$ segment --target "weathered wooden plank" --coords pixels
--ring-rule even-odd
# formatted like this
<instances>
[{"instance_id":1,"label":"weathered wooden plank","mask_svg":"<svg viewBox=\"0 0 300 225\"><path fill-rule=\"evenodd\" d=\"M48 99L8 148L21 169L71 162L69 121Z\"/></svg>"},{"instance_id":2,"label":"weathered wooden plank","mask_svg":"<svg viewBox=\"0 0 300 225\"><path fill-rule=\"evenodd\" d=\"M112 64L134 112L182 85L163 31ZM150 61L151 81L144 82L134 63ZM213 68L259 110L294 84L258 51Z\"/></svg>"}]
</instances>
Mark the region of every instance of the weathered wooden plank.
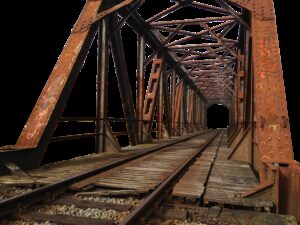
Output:
<instances>
[{"instance_id":1,"label":"weathered wooden plank","mask_svg":"<svg viewBox=\"0 0 300 225\"><path fill-rule=\"evenodd\" d=\"M146 191L130 190L96 190L98 191L88 192L81 192L76 194L76 196L81 197L91 197L108 196L131 195L139 195L143 193L146 193Z\"/></svg>"},{"instance_id":2,"label":"weathered wooden plank","mask_svg":"<svg viewBox=\"0 0 300 225\"><path fill-rule=\"evenodd\" d=\"M50 202L52 204L73 205L77 206L76 207L85 209L90 208L106 209L120 211L127 211L131 209L132 207L133 206L122 204L109 203L92 201L83 200L68 198L61 198Z\"/></svg>"},{"instance_id":3,"label":"weathered wooden plank","mask_svg":"<svg viewBox=\"0 0 300 225\"><path fill-rule=\"evenodd\" d=\"M143 167L130 166L125 168L127 169L125 170L132 171L130 170L135 170L136 172L136 170L156 172L172 172L172 170L168 169L157 168L149 167L141 166Z\"/></svg>"},{"instance_id":4,"label":"weathered wooden plank","mask_svg":"<svg viewBox=\"0 0 300 225\"><path fill-rule=\"evenodd\" d=\"M270 202L264 202L254 201L247 199L243 199L239 197L243 193L244 193L257 185L258 181L255 176L253 172L248 164L244 162L235 161L231 160L225 160L221 157L216 156L216 161L211 171L206 190L204 197L204 202L212 202L232 204L237 205L249 206L274 205ZM220 150L217 154L219 155Z\"/></svg>"},{"instance_id":5,"label":"weathered wooden plank","mask_svg":"<svg viewBox=\"0 0 300 225\"><path fill-rule=\"evenodd\" d=\"M185 189L178 188L173 190L172 195L175 196L182 197L186 197L198 199L202 196L204 191L204 187L200 187L198 188L196 189L198 190L193 191Z\"/></svg>"},{"instance_id":6,"label":"weathered wooden plank","mask_svg":"<svg viewBox=\"0 0 300 225\"><path fill-rule=\"evenodd\" d=\"M98 182L100 183L95 183L96 186L101 187L113 188L122 189L130 189L142 191L149 191L149 190L154 188L155 187L143 186L139 186L132 184L134 185L122 185L114 183L106 183Z\"/></svg>"},{"instance_id":7,"label":"weathered wooden plank","mask_svg":"<svg viewBox=\"0 0 300 225\"><path fill-rule=\"evenodd\" d=\"M174 196L178 196L191 198L198 199L203 195L205 188L204 186L206 181L208 178L209 172L217 152L218 145L214 146L211 146L205 149L201 154L185 174L176 185L173 190L172 195ZM212 144L216 142L218 140L215 140Z\"/></svg>"}]
</instances>

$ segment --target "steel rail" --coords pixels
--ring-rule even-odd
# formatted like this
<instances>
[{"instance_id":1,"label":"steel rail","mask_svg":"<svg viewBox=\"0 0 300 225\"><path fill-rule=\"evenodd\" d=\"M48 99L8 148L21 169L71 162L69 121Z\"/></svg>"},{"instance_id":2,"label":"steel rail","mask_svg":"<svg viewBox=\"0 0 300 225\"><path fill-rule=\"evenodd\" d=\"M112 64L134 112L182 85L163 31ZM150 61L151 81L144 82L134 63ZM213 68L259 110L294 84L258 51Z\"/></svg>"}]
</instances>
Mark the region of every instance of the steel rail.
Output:
<instances>
[{"instance_id":1,"label":"steel rail","mask_svg":"<svg viewBox=\"0 0 300 225\"><path fill-rule=\"evenodd\" d=\"M161 184L138 206L118 225L135 225L140 224L140 221L145 219L146 218L142 218L146 215L150 215L151 212L167 194L173 187L177 182L183 173L198 156L207 148L216 137L218 137L221 132L216 132L218 133L211 138L202 146L190 157L176 170Z\"/></svg>"},{"instance_id":2,"label":"steel rail","mask_svg":"<svg viewBox=\"0 0 300 225\"><path fill-rule=\"evenodd\" d=\"M75 183L83 180L100 173L116 167L149 154L153 153L157 151L176 144L185 141L212 131L207 130L184 138L178 139L162 145L153 147L148 150L116 161L102 166L98 168L91 170L69 178L68 179L51 184L38 188L32 191L15 196L4 200L0 202L0 218L7 215L12 213L21 208L48 198L49 196L66 189L71 185Z\"/></svg>"}]
</instances>

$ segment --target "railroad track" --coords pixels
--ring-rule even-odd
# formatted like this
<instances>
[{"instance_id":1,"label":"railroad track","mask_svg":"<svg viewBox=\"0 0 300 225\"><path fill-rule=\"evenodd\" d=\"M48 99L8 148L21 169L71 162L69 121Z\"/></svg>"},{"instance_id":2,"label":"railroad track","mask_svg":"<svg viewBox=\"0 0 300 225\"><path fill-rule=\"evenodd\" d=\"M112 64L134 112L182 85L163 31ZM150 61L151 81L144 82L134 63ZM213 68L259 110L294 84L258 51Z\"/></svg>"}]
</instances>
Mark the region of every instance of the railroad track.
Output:
<instances>
[{"instance_id":1,"label":"railroad track","mask_svg":"<svg viewBox=\"0 0 300 225\"><path fill-rule=\"evenodd\" d=\"M180 178L184 178L187 183L185 174L195 161L204 160L199 157L207 151L214 151L214 158L222 140L223 132L215 131L210 131L177 141L171 144L144 152L118 161L89 172L76 176L64 181L44 186L28 192L4 200L0 202L0 212L1 216L5 216L1 221L2 224L50 224L58 224L71 225L82 224L87 225L91 224L110 225L121 224L119 225L138 224L162 224L167 221L173 221L173 224L187 224L187 216L182 210L176 211L176 207L164 206L160 205L163 201L172 197L172 191L176 185L180 186ZM158 219L157 214L162 216L159 218L164 218L167 213L166 221L162 219ZM208 177L209 169L206 173Z\"/></svg>"}]
</instances>

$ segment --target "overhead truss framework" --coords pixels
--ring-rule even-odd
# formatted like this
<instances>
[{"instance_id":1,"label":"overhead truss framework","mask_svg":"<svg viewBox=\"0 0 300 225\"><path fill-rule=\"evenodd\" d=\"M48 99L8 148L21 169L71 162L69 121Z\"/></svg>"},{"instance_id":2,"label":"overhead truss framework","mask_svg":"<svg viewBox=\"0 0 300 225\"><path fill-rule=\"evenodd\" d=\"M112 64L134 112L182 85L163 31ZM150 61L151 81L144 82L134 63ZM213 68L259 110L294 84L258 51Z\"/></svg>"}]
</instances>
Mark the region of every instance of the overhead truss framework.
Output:
<instances>
[{"instance_id":1,"label":"overhead truss framework","mask_svg":"<svg viewBox=\"0 0 300 225\"><path fill-rule=\"evenodd\" d=\"M233 83L235 75L235 65L237 58L237 34L234 35L235 39L225 37L237 24L237 19L229 12L220 7L212 6L194 1L177 2L164 11L146 20L149 24L151 29L162 42L164 46L176 60L176 66L180 67L184 70L186 74L194 83L209 103L221 103L229 106L233 95ZM191 7L199 9L199 16L204 14L209 16L191 19L175 20L168 20L168 17L175 12L180 14L181 9ZM242 13L233 11L238 15Z\"/></svg>"},{"instance_id":2,"label":"overhead truss framework","mask_svg":"<svg viewBox=\"0 0 300 225\"><path fill-rule=\"evenodd\" d=\"M293 160L293 154L281 64L273 0L215 0L208 4L197 0L179 0L167 1L166 8L147 18L142 15L153 2L140 0L87 0L84 7L40 96L16 144L0 148L0 173L10 172L5 166L6 162L14 163L23 169L38 167L50 142L87 138L95 138L95 152L121 151L117 136L122 135L128 136L130 145L135 145L150 142L154 139L166 139L171 137L184 135L206 129L206 109L213 104L222 104L230 110L230 125L228 129L228 147L234 148L230 158L250 163L259 176L262 187L276 177L274 165L279 172L282 166L290 169L281 174L290 175L299 170L299 164ZM98 44L98 70L96 80L96 116L91 118L71 117L61 117L69 97L96 35ZM124 118L112 118L108 116L108 81L110 56L113 60L124 116ZM123 46L121 29L127 25L137 34L137 64L136 75L129 74L126 62L126 53ZM95 132L57 137L53 137L54 131L60 123L70 121L90 122L95 124ZM123 132L113 132L109 122L126 123L127 130ZM136 91L131 88L132 80L136 81ZM259 186L252 194L259 191ZM132 98L135 91L136 99Z\"/></svg>"}]
</instances>

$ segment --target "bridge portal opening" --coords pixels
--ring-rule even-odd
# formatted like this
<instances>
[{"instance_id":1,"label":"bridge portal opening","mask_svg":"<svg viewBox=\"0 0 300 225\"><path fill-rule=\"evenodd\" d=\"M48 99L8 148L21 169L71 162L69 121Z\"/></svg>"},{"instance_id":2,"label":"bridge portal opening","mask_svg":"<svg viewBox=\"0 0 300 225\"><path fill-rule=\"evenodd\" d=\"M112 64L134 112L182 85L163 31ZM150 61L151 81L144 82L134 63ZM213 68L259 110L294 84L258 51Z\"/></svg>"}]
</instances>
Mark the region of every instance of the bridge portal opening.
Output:
<instances>
[{"instance_id":1,"label":"bridge portal opening","mask_svg":"<svg viewBox=\"0 0 300 225\"><path fill-rule=\"evenodd\" d=\"M207 127L211 129L222 128L227 128L229 125L229 109L221 104L214 104L208 108L207 111Z\"/></svg>"}]
</instances>

